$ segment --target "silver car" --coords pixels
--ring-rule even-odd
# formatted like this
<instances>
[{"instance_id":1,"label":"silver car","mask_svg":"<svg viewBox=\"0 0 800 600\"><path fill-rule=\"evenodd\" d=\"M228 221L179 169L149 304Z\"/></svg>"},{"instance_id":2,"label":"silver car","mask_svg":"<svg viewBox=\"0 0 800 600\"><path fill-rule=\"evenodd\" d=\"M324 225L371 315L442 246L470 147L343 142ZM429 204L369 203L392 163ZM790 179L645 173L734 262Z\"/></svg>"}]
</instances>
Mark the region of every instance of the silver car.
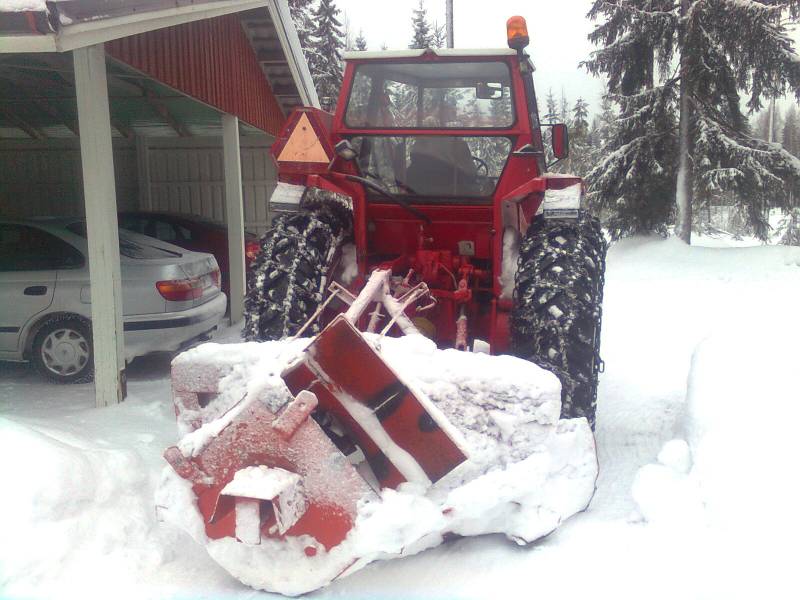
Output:
<instances>
[{"instance_id":1,"label":"silver car","mask_svg":"<svg viewBox=\"0 0 800 600\"><path fill-rule=\"evenodd\" d=\"M92 377L91 314L91 296L85 223L76 219L42 219L27 221L0 220L0 360L30 360L44 376L59 382L80 382ZM209 254L192 252L152 238L124 230L119 230L126 361L153 351L174 351L214 331L226 311L227 299L220 289L220 272L215 258Z\"/></svg>"}]
</instances>

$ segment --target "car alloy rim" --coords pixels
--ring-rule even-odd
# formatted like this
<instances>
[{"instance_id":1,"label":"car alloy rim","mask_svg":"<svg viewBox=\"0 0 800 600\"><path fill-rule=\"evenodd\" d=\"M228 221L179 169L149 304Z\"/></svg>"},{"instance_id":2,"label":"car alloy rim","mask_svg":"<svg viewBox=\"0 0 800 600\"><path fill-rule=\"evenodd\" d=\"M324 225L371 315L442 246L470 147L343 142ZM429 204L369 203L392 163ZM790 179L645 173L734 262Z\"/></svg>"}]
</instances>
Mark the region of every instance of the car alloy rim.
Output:
<instances>
[{"instance_id":1,"label":"car alloy rim","mask_svg":"<svg viewBox=\"0 0 800 600\"><path fill-rule=\"evenodd\" d=\"M41 354L44 365L51 372L62 377L73 375L81 371L88 362L90 355L89 343L83 335L74 329L65 328L52 331L45 339L42 345Z\"/></svg>"}]
</instances>

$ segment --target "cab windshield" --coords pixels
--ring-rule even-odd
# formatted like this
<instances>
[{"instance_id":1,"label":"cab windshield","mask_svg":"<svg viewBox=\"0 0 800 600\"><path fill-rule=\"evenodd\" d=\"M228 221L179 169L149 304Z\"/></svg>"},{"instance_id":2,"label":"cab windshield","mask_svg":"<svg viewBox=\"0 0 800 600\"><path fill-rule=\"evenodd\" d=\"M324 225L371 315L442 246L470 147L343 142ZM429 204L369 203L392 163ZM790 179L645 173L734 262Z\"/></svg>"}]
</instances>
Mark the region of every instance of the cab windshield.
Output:
<instances>
[{"instance_id":1,"label":"cab windshield","mask_svg":"<svg viewBox=\"0 0 800 600\"><path fill-rule=\"evenodd\" d=\"M348 128L411 128L415 129L470 128L510 128L514 123L515 117L512 99L510 70L506 62L481 62L385 63L369 63L358 66L355 72L345 115L345 122Z\"/></svg>"},{"instance_id":2,"label":"cab windshield","mask_svg":"<svg viewBox=\"0 0 800 600\"><path fill-rule=\"evenodd\" d=\"M511 140L506 137L475 136L471 137L435 135L413 136L355 136L351 141L357 153L357 162L362 175L372 179L394 194L416 197L434 196L441 200L450 197L489 198L493 193L511 150Z\"/></svg>"},{"instance_id":3,"label":"cab windshield","mask_svg":"<svg viewBox=\"0 0 800 600\"><path fill-rule=\"evenodd\" d=\"M434 196L440 199L451 197L487 198L492 195L511 151L512 141L508 136L481 134L480 130L511 129L516 119L513 101L509 66L501 61L475 61L471 62L378 62L361 64L356 68L345 113L345 124L349 129L370 130L400 129L431 130L430 134L408 135L393 134L388 131L352 137L351 141L357 152L357 162L363 175L373 179L394 194L409 196L412 201ZM459 136L446 135L448 129L475 130L475 135Z\"/></svg>"}]
</instances>

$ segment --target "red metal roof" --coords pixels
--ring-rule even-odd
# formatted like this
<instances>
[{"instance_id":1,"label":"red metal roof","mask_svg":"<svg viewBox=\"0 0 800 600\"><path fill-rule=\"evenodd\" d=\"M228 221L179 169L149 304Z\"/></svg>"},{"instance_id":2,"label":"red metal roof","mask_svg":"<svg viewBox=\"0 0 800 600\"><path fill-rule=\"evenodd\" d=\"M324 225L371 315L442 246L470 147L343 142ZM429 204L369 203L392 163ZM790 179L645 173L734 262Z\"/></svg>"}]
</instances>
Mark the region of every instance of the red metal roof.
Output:
<instances>
[{"instance_id":1,"label":"red metal roof","mask_svg":"<svg viewBox=\"0 0 800 600\"><path fill-rule=\"evenodd\" d=\"M128 37L106 43L106 51L110 56L175 89L227 113L237 116L243 121L275 136L279 133L285 118L254 53L237 15L228 15L222 17L194 22Z\"/></svg>"}]
</instances>

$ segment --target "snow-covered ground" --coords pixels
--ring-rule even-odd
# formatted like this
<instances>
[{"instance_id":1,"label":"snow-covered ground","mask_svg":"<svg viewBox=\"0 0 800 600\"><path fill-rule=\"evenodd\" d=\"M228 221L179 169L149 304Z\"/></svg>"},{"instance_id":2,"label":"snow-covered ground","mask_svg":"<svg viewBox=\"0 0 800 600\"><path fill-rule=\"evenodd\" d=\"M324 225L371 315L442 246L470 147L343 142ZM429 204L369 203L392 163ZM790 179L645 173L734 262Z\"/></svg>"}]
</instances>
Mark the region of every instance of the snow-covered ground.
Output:
<instances>
[{"instance_id":1,"label":"snow-covered ground","mask_svg":"<svg viewBox=\"0 0 800 600\"><path fill-rule=\"evenodd\" d=\"M688 248L673 239L639 238L617 242L609 252L602 351L606 366L600 388L597 439L601 471L597 492L590 508L538 543L522 549L498 535L462 539L409 558L374 564L310 597L371 598L527 598L546 595L562 598L797 598L800 592L793 570L800 524L800 471L796 464L800 387L800 310L800 248L762 246L745 248ZM244 598L269 597L242 586L213 562L186 534L156 523L152 499L163 465L162 450L177 440L169 389L168 357L140 358L129 370L129 399L121 406L96 410L90 386L52 386L21 366L0 364L0 451L3 479L0 512L5 519L0 540L0 596L7 598L133 597L138 598Z\"/></svg>"}]
</instances>

